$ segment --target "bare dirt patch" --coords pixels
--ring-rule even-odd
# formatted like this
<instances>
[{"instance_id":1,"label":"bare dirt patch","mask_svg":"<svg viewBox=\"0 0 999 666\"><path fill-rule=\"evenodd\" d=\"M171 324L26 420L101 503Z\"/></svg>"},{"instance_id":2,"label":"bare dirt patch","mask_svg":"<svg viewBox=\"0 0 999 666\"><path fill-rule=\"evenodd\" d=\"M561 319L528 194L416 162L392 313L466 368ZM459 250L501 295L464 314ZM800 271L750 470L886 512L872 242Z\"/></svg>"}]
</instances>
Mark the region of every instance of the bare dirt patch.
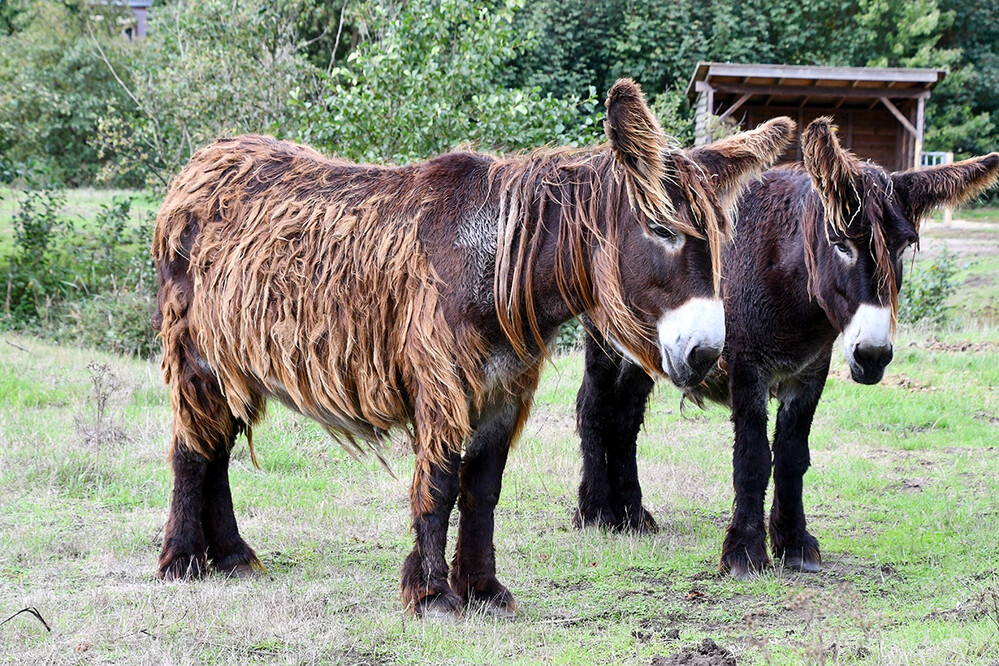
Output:
<instances>
[{"instance_id":1,"label":"bare dirt patch","mask_svg":"<svg viewBox=\"0 0 999 666\"><path fill-rule=\"evenodd\" d=\"M717 644L710 638L705 638L699 646L684 649L667 657L657 656L652 659L652 666L735 666L737 662L733 654Z\"/></svg>"},{"instance_id":2,"label":"bare dirt patch","mask_svg":"<svg viewBox=\"0 0 999 666\"><path fill-rule=\"evenodd\" d=\"M979 352L990 352L999 350L999 343L993 341L979 342L964 341L952 342L945 342L937 340L931 340L922 345L915 343L911 343L910 346L920 346L929 351L960 352L974 353Z\"/></svg>"}]
</instances>

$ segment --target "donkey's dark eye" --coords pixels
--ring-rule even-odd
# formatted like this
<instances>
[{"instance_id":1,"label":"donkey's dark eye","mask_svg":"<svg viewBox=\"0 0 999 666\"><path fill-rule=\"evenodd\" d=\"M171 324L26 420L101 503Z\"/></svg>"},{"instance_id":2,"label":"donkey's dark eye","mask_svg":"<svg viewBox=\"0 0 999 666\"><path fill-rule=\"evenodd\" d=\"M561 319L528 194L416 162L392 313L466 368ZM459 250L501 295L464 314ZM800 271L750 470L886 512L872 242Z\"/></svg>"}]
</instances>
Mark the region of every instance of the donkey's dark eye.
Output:
<instances>
[{"instance_id":1,"label":"donkey's dark eye","mask_svg":"<svg viewBox=\"0 0 999 666\"><path fill-rule=\"evenodd\" d=\"M844 242L836 242L834 245L837 251L838 251L845 255L850 256L851 252L850 247Z\"/></svg>"},{"instance_id":2,"label":"donkey's dark eye","mask_svg":"<svg viewBox=\"0 0 999 666\"><path fill-rule=\"evenodd\" d=\"M675 242L679 237L677 233L668 227L656 224L657 225L650 225L650 229L655 236L671 242Z\"/></svg>"}]
</instances>

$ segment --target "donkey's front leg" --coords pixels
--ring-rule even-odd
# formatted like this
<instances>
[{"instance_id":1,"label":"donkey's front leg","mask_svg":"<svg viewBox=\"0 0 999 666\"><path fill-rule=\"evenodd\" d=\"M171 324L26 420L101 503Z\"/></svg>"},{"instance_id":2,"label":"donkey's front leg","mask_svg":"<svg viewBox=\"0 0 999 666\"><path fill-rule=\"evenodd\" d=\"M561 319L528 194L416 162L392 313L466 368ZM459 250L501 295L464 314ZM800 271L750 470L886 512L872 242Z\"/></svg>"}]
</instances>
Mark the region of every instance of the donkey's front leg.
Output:
<instances>
[{"instance_id":1,"label":"donkey's front leg","mask_svg":"<svg viewBox=\"0 0 999 666\"><path fill-rule=\"evenodd\" d=\"M640 486L637 473L636 450L637 435L642 423L646 402L653 385L651 379L639 368L626 360L610 347L608 342L595 333L586 342L586 371L577 398L577 421L583 457L582 479L579 487L578 506L573 522L576 527L594 525L611 528L628 528L653 531L657 528L651 515L642 507Z\"/></svg>"},{"instance_id":2,"label":"donkey's front leg","mask_svg":"<svg viewBox=\"0 0 999 666\"><path fill-rule=\"evenodd\" d=\"M497 579L495 573L494 512L501 490L502 478L513 434L521 412L519 405L505 405L490 418L479 424L468 445L460 469L460 492L458 503L460 514L458 539L451 574L452 588L465 599L466 603L479 602L489 614L504 617L515 616L516 604L512 595Z\"/></svg>"},{"instance_id":3,"label":"donkey's front leg","mask_svg":"<svg viewBox=\"0 0 999 666\"><path fill-rule=\"evenodd\" d=\"M401 590L403 602L409 611L420 617L435 619L460 619L463 603L462 598L453 592L448 583L448 567L445 557L448 523L459 489L458 473L461 451L448 451L441 462L431 461L423 449L417 452L416 466L411 492L412 529L415 539L414 548L405 560L402 571Z\"/></svg>"},{"instance_id":4,"label":"donkey's front leg","mask_svg":"<svg viewBox=\"0 0 999 666\"><path fill-rule=\"evenodd\" d=\"M775 490L769 522L770 543L774 557L790 568L811 572L820 571L821 557L817 540L807 531L802 499L803 476L810 463L808 438L815 411L824 387L829 365L829 354L814 371L788 385L782 384L778 393L781 404L778 412L773 449Z\"/></svg>"},{"instance_id":5,"label":"donkey's front leg","mask_svg":"<svg viewBox=\"0 0 999 666\"><path fill-rule=\"evenodd\" d=\"M719 570L730 572L733 577L743 580L760 571L770 563L766 547L763 505L771 470L771 456L767 433L767 415L768 383L764 374L751 362L732 357L729 361L732 414L735 436L733 458L734 486L736 495L732 520L726 535Z\"/></svg>"},{"instance_id":6,"label":"donkey's front leg","mask_svg":"<svg viewBox=\"0 0 999 666\"><path fill-rule=\"evenodd\" d=\"M648 398L654 386L654 380L639 366L630 362L623 362L615 388L613 407L616 411L616 419L606 445L607 453L607 467L611 493L611 507L614 512L616 528L643 532L657 532L658 527L650 512L642 504L642 494L637 465L637 439L644 420Z\"/></svg>"}]
</instances>

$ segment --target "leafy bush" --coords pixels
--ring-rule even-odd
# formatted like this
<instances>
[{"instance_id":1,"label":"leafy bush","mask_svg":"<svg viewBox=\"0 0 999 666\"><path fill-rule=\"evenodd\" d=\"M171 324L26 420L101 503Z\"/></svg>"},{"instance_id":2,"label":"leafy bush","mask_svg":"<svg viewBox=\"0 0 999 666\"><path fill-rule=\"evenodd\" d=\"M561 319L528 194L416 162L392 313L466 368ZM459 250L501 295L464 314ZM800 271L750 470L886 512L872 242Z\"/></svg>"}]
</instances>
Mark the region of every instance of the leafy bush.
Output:
<instances>
[{"instance_id":1,"label":"leafy bush","mask_svg":"<svg viewBox=\"0 0 999 666\"><path fill-rule=\"evenodd\" d=\"M119 45L117 52L127 65L129 97L107 105L94 140L104 161L103 179L143 178L148 186L164 187L196 150L220 136L250 132L294 135L294 119L288 112L288 101L294 88L309 98L316 70L303 53L305 43L300 32L303 13L309 10L309 3L290 0L275 3L262 0L181 0L158 4L151 17L148 36L137 48Z\"/></svg>"},{"instance_id":2,"label":"leafy bush","mask_svg":"<svg viewBox=\"0 0 999 666\"><path fill-rule=\"evenodd\" d=\"M152 225L150 220L135 221L132 212L135 197L118 197L101 207L94 219L77 225L63 213L65 195L60 192L30 191L25 194L14 216L14 248L9 256L0 258L0 275L6 275L6 300L0 324L5 328L24 329L62 341L72 340L81 344L115 352L147 356L155 352L154 334L149 325L154 302L155 274L149 250Z\"/></svg>"},{"instance_id":3,"label":"leafy bush","mask_svg":"<svg viewBox=\"0 0 999 666\"><path fill-rule=\"evenodd\" d=\"M957 268L956 255L944 247L939 257L931 261L914 264L910 273L905 277L899 299L899 321L910 323L925 320L939 325L946 323L948 316L947 299L956 292L959 283L956 278Z\"/></svg>"},{"instance_id":4,"label":"leafy bush","mask_svg":"<svg viewBox=\"0 0 999 666\"><path fill-rule=\"evenodd\" d=\"M62 192L32 191L26 194L14 216L14 251L6 260L6 291L4 303L4 318L12 321L31 323L47 318L53 301L59 298L67 289L67 270L57 259L60 238L66 237L73 228L72 221L61 213L66 200Z\"/></svg>"},{"instance_id":5,"label":"leafy bush","mask_svg":"<svg viewBox=\"0 0 999 666\"><path fill-rule=\"evenodd\" d=\"M299 139L352 160L402 163L444 152L463 142L475 142L490 150L509 151L550 143L563 144L588 144L602 133L594 89L582 100L557 98L535 87L506 88L496 84L504 67L525 48L513 30L511 18L519 4L513 0L497 3L478 0L415 0L402 6L395 15L383 9L378 34L349 55L344 64L323 77L325 90L315 102L300 92L292 99L298 111Z\"/></svg>"}]
</instances>

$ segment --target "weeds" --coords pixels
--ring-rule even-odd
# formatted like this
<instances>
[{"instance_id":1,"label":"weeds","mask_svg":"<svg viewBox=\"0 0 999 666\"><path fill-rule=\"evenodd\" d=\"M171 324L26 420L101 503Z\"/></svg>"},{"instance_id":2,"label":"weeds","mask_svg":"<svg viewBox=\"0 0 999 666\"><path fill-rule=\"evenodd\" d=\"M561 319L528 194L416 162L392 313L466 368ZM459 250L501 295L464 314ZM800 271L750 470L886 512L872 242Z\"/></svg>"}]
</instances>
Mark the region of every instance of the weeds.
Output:
<instances>
[{"instance_id":1,"label":"weeds","mask_svg":"<svg viewBox=\"0 0 999 666\"><path fill-rule=\"evenodd\" d=\"M111 401L115 394L122 389L122 381L111 369L108 364L92 361L86 366L90 374L91 389L90 394L90 402L93 406L93 419L89 420L78 414L75 420L77 433L80 440L88 449L100 449L120 444L126 440L126 432L120 421L110 410Z\"/></svg>"}]
</instances>

